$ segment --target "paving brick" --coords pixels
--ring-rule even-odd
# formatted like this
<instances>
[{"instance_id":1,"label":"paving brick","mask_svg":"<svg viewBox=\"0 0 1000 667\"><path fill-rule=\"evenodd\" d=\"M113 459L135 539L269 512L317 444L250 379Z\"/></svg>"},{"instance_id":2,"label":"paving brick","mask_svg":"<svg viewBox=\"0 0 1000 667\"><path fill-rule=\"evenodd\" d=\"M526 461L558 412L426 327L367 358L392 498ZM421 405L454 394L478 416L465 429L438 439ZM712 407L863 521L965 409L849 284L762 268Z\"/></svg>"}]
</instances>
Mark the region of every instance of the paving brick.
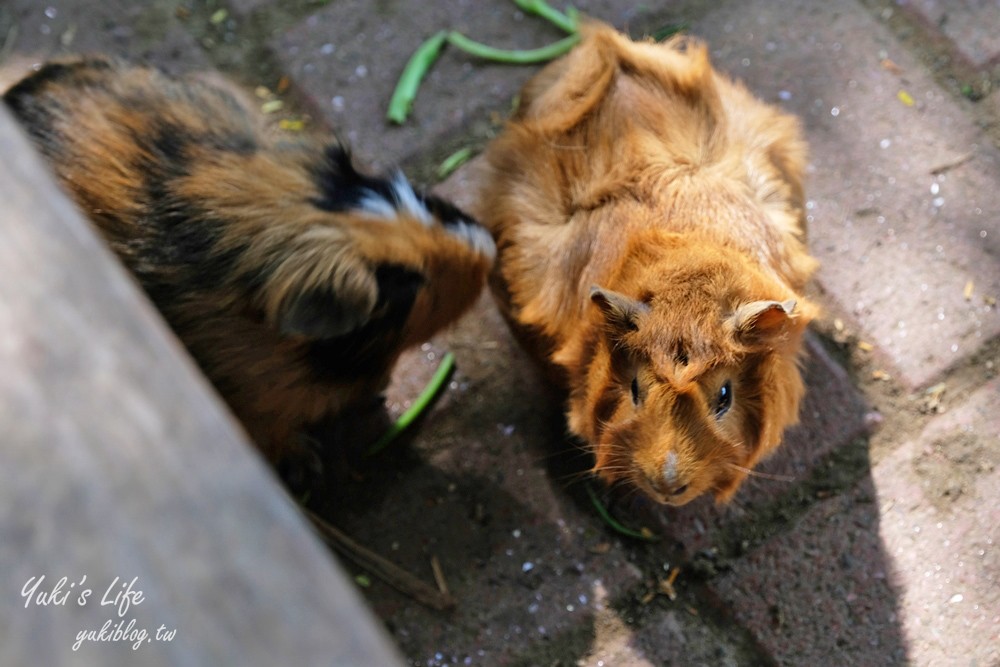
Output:
<instances>
[{"instance_id":1,"label":"paving brick","mask_svg":"<svg viewBox=\"0 0 1000 667\"><path fill-rule=\"evenodd\" d=\"M634 647L648 657L653 665L682 665L686 667L732 667L757 663L758 656L746 656L734 637L712 628L704 619L688 610L678 606L658 613L652 619L647 621L628 645ZM608 667L617 666L620 662L604 659L604 665Z\"/></svg>"},{"instance_id":2,"label":"paving brick","mask_svg":"<svg viewBox=\"0 0 1000 667\"><path fill-rule=\"evenodd\" d=\"M538 17L527 17L510 1L485 3L469 0L446 3L423 3L417 12L411 2L395 1L372 4L366 0L340 0L315 13L273 41L273 49L299 87L313 97L313 105L341 133L364 161L380 169L431 153L442 158L462 145L465 127L475 122L488 128L507 113L518 90L539 66L511 66L479 61L449 48L425 78L408 123L401 127L390 126L385 119L386 108L404 64L422 41L443 28L455 29L476 40L500 48L524 49L544 46L566 36ZM624 0L583 0L573 4L580 11L622 27L650 14L649 9Z\"/></svg>"},{"instance_id":3,"label":"paving brick","mask_svg":"<svg viewBox=\"0 0 1000 667\"><path fill-rule=\"evenodd\" d=\"M246 15L261 8L280 4L274 0L230 0L229 4L238 14Z\"/></svg>"},{"instance_id":4,"label":"paving brick","mask_svg":"<svg viewBox=\"0 0 1000 667\"><path fill-rule=\"evenodd\" d=\"M730 667L752 664L754 656L748 656L738 644L738 639L717 628L698 615L678 605L674 608L658 609L638 627L627 624L616 610L607 607L596 614L593 641L586 656L575 663L580 667L650 667L666 665L682 665L686 667Z\"/></svg>"},{"instance_id":5,"label":"paving brick","mask_svg":"<svg viewBox=\"0 0 1000 667\"><path fill-rule=\"evenodd\" d=\"M996 409L1000 381L994 380L969 397L960 407L935 419L920 437L902 447L875 468L873 475L881 511L880 534L894 569L894 583L901 592L899 602L911 656L915 664L950 664L960 656L965 664L991 665L1000 662L1000 548L996 526L1000 525L1000 416Z\"/></svg>"},{"instance_id":6,"label":"paving brick","mask_svg":"<svg viewBox=\"0 0 1000 667\"><path fill-rule=\"evenodd\" d=\"M812 151L812 164L807 184L811 247L823 264L817 278L832 302L855 318L865 338L878 347L876 357L909 386L924 385L1000 332L1000 315L983 298L1000 296L1000 236L996 220L1000 205L1000 155L976 130L959 105L935 84L913 55L901 49L885 27L858 5L805 0L777 4L760 0L742 5L737 13L723 7L694 23L693 31L708 38L717 64L748 83L753 91L801 116ZM964 291L971 281L975 290L968 301ZM898 95L904 92L914 101L908 107ZM879 64L888 57L900 70Z\"/></svg>"},{"instance_id":7,"label":"paving brick","mask_svg":"<svg viewBox=\"0 0 1000 667\"><path fill-rule=\"evenodd\" d=\"M974 66L983 66L1000 60L1000 33L996 30L1000 22L1000 3L982 0L967 2L950 2L942 0L905 0L898 3L900 8L911 13L920 19L929 27L942 33L954 46L956 50Z\"/></svg>"},{"instance_id":8,"label":"paving brick","mask_svg":"<svg viewBox=\"0 0 1000 667\"><path fill-rule=\"evenodd\" d=\"M979 103L980 107L981 119L980 124L988 132L992 132L993 141L995 145L1000 146L1000 89L996 89Z\"/></svg>"},{"instance_id":9,"label":"paving brick","mask_svg":"<svg viewBox=\"0 0 1000 667\"><path fill-rule=\"evenodd\" d=\"M737 620L750 629L767 652L781 665L823 664L898 665L905 663L906 644L901 632L897 593L891 578L892 566L879 535L879 512L871 480L866 480L853 493L820 503L786 533L737 562L733 570L712 583L723 604L733 612Z\"/></svg>"},{"instance_id":10,"label":"paving brick","mask_svg":"<svg viewBox=\"0 0 1000 667\"><path fill-rule=\"evenodd\" d=\"M1000 511L1000 421L994 408L1000 385L996 380L978 390L961 408L936 418L921 435L886 457L851 493L818 504L792 528L738 562L732 571L713 582L713 588L780 664L961 664L992 665L1000 658L1000 547L995 543Z\"/></svg>"},{"instance_id":11,"label":"paving brick","mask_svg":"<svg viewBox=\"0 0 1000 667\"><path fill-rule=\"evenodd\" d=\"M195 40L188 34L173 5L162 3L137 3L126 0L110 0L99 3L83 3L70 0L48 0L44 3L31 0L12 0L3 4L9 25L17 25L13 32L12 55L14 59L38 62L62 55L82 53L101 53L126 57L132 60L151 63L172 72L210 69L207 59ZM0 14L0 24L5 19Z\"/></svg>"},{"instance_id":12,"label":"paving brick","mask_svg":"<svg viewBox=\"0 0 1000 667\"><path fill-rule=\"evenodd\" d=\"M393 90L406 61L422 41L444 27L453 27L495 44L507 44L516 49L545 44L558 38L558 32L541 22L520 20L517 31L504 31L502 27L513 25L517 7L498 2L486 12L469 2L428 4L416 13L408 2L381 3L379 12L363 11L368 2L360 0L332 3L280 37L273 47L299 86L314 98L314 105L366 163L383 169L416 154L429 152L450 131L485 113L483 109L502 109L508 106L519 81L528 73L524 69L499 66L482 66L455 52L440 59L425 79L407 126L391 127L384 117Z\"/></svg>"}]
</instances>

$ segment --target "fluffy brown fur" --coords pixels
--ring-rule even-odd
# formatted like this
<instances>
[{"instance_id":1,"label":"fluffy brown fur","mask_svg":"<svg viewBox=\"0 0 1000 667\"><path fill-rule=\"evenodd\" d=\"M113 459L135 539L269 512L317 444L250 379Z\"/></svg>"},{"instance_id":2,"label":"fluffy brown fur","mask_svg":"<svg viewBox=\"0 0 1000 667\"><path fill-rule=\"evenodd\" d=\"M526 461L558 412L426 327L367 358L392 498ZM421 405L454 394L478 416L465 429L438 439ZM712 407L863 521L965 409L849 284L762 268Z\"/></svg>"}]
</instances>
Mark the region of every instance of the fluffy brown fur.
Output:
<instances>
[{"instance_id":1,"label":"fluffy brown fur","mask_svg":"<svg viewBox=\"0 0 1000 667\"><path fill-rule=\"evenodd\" d=\"M666 43L635 42L603 25L589 24L579 47L535 76L522 91L520 109L488 153L489 173L482 193L481 216L497 242L498 262L491 279L496 298L518 335L568 391L569 429L588 443L596 457L595 472L606 481L628 480L658 501L679 506L708 491L719 500L729 499L759 459L778 445L787 426L796 422L803 385L797 365L803 331L816 309L800 295L816 264L806 251L802 178L807 153L796 120L755 99L744 87L712 69L705 45L691 38L675 38Z\"/></svg>"},{"instance_id":2,"label":"fluffy brown fur","mask_svg":"<svg viewBox=\"0 0 1000 667\"><path fill-rule=\"evenodd\" d=\"M455 320L477 298L492 262L494 250L489 234L451 204L417 192L398 174L379 179L356 172L346 151L331 137L300 137L266 131L258 112L229 85L170 78L153 70L96 58L49 63L3 95L67 190L136 277L266 455L274 461L295 450L300 428L370 399L383 388L399 353Z\"/></svg>"}]
</instances>

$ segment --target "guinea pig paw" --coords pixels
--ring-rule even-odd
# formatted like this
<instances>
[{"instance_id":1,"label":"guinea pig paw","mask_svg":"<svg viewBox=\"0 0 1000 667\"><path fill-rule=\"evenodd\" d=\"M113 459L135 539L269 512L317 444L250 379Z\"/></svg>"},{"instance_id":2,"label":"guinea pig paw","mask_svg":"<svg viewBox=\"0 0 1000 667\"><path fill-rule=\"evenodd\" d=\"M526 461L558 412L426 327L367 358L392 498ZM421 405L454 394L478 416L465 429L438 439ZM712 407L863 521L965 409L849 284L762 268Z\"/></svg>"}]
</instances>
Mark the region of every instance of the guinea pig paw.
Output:
<instances>
[{"instance_id":1,"label":"guinea pig paw","mask_svg":"<svg viewBox=\"0 0 1000 667\"><path fill-rule=\"evenodd\" d=\"M303 434L296 439L296 444L276 463L276 472L290 494L301 503L305 504L313 492L320 487L324 476L324 467L322 459L315 447L315 441Z\"/></svg>"}]
</instances>

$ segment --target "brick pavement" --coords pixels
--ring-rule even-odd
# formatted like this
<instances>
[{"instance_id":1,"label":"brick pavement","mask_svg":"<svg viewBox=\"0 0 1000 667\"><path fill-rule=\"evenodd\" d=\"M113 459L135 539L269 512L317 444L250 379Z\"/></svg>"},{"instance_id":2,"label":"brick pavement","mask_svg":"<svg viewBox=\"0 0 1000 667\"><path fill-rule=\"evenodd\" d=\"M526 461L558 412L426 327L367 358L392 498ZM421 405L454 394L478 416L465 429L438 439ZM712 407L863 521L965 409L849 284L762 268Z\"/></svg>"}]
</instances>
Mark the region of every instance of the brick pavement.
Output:
<instances>
[{"instance_id":1,"label":"brick pavement","mask_svg":"<svg viewBox=\"0 0 1000 667\"><path fill-rule=\"evenodd\" d=\"M563 438L558 408L510 337L487 297L456 329L405 358L388 398L392 409L401 410L448 348L459 357L453 384L409 446L368 468L334 514L348 531L424 577L436 555L461 606L450 615L429 612L375 581L365 594L413 664L716 665L723 664L1000 665L999 423L1000 314L1000 85L996 3L765 1L631 3L620 0L593 0L576 6L639 35L682 20L709 42L717 65L802 118L812 150L808 190L812 248L823 263L814 290L827 312L811 339L803 420L781 452L760 469L789 481L755 479L724 509L703 501L677 510L618 506L664 535L659 544L638 544L608 533L573 481L572 445ZM392 129L382 120L391 87L412 49L437 28L454 27L488 43L526 48L556 40L558 32L503 0L361 1L108 2L9 0L0 7L0 54L20 63L69 51L103 50L148 60L172 70L220 69L246 85L285 90L286 114L337 128L364 161L379 167L398 163L426 182L440 159L462 145L483 146L533 68L489 66L449 51L425 81L410 124ZM440 187L473 210L474 162ZM676 566L676 600L656 591Z\"/></svg>"}]
</instances>

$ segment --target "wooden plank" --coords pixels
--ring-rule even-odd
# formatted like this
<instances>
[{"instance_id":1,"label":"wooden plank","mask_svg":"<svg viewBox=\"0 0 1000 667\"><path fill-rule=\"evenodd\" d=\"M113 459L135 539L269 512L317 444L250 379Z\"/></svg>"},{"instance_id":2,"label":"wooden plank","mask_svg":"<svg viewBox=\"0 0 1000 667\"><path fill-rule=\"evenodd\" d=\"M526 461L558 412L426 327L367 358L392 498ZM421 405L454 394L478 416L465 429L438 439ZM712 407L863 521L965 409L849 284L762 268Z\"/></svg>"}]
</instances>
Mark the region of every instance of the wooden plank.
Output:
<instances>
[{"instance_id":1,"label":"wooden plank","mask_svg":"<svg viewBox=\"0 0 1000 667\"><path fill-rule=\"evenodd\" d=\"M247 442L219 400L127 274L55 185L4 108L0 112L0 421L0 665L401 665L394 649L357 594ZM83 631L100 632L107 622L107 641L77 640ZM47 605L38 604L55 590L60 591ZM133 631L116 639L115 629Z\"/></svg>"}]
</instances>

